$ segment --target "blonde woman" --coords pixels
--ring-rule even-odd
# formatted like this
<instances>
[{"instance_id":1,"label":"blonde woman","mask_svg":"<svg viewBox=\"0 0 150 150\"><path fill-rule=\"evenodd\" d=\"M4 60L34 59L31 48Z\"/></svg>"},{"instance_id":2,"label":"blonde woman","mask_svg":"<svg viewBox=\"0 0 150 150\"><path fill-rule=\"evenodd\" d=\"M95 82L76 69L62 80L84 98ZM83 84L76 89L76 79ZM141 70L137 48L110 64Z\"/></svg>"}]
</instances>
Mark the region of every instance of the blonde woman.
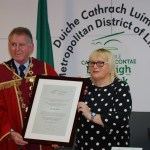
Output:
<instances>
[{"instance_id":1,"label":"blonde woman","mask_svg":"<svg viewBox=\"0 0 150 150\"><path fill-rule=\"evenodd\" d=\"M79 102L78 107L78 112L80 113L78 123L77 136L75 146L75 150L111 150L112 146L124 147L129 146L130 142L130 134L129 121L130 115L132 108L132 101L130 91L128 84L122 81L117 77L115 65L115 59L113 55L110 51L103 49L97 49L90 54L88 65L90 73L90 78L87 78L86 86L88 86L88 93L84 97L83 102Z\"/></svg>"}]
</instances>

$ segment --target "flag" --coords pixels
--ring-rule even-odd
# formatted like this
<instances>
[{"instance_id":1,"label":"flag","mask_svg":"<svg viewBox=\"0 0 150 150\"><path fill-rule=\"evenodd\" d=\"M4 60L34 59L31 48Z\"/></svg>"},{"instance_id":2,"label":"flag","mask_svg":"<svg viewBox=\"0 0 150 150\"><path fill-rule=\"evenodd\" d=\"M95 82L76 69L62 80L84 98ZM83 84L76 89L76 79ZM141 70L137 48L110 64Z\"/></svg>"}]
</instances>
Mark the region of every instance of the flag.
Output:
<instances>
[{"instance_id":1,"label":"flag","mask_svg":"<svg viewBox=\"0 0 150 150\"><path fill-rule=\"evenodd\" d=\"M48 63L54 68L53 53L51 39L49 25L48 21L47 4L47 0L39 0L38 2L37 19L36 37L37 43L37 59L44 61Z\"/></svg>"}]
</instances>

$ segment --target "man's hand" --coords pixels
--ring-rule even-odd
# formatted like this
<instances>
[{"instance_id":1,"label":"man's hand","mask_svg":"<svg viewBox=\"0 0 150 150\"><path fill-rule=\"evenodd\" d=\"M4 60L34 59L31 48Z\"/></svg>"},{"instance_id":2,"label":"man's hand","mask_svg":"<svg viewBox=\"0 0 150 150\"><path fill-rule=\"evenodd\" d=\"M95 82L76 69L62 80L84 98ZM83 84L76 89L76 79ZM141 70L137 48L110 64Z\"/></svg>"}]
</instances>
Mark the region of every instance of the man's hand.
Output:
<instances>
[{"instance_id":1,"label":"man's hand","mask_svg":"<svg viewBox=\"0 0 150 150\"><path fill-rule=\"evenodd\" d=\"M20 133L13 131L11 133L11 139L15 144L23 146L24 145L28 144L28 142L23 140L23 138Z\"/></svg>"}]
</instances>

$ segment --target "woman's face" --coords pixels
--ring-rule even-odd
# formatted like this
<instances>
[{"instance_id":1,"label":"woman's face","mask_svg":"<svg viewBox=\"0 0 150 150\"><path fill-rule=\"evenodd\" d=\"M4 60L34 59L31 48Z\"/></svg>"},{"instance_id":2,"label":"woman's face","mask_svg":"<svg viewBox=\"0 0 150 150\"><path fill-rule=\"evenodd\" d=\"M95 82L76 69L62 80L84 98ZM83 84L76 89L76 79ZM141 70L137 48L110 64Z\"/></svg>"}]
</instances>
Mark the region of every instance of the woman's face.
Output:
<instances>
[{"instance_id":1,"label":"woman's face","mask_svg":"<svg viewBox=\"0 0 150 150\"><path fill-rule=\"evenodd\" d=\"M107 62L108 60L102 57L97 57L99 58L92 58L89 62L89 69L91 77L96 80L104 80L108 78L110 78L110 71L108 62Z\"/></svg>"}]
</instances>

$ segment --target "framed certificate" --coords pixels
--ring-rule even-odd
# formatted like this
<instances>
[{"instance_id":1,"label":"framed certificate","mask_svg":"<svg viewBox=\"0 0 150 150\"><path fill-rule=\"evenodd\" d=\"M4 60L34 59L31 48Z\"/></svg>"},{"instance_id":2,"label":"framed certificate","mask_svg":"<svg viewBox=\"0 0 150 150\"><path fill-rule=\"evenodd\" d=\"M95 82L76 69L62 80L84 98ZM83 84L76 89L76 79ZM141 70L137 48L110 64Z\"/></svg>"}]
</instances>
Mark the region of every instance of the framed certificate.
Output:
<instances>
[{"instance_id":1,"label":"framed certificate","mask_svg":"<svg viewBox=\"0 0 150 150\"><path fill-rule=\"evenodd\" d=\"M24 126L23 133L24 140L34 143L48 144L56 144L66 146L72 146L75 137L77 118L77 106L78 102L82 99L84 91L84 79L82 78L66 77L59 77L45 76L41 75L36 77L35 81L35 85L33 89L32 101L28 111L28 116L26 122Z\"/></svg>"}]
</instances>

